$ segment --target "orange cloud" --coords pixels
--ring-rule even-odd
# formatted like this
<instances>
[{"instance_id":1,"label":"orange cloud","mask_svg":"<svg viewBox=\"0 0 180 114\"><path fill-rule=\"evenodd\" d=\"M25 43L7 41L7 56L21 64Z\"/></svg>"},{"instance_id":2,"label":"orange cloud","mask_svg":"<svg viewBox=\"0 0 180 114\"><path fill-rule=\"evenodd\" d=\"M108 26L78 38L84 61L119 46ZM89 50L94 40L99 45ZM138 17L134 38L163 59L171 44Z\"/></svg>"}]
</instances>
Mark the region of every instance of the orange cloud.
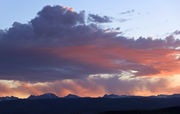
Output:
<instances>
[{"instance_id":1,"label":"orange cloud","mask_svg":"<svg viewBox=\"0 0 180 114\"><path fill-rule=\"evenodd\" d=\"M69 10L67 11L73 12L73 8L70 8L66 6L65 6L62 8Z\"/></svg>"},{"instance_id":2,"label":"orange cloud","mask_svg":"<svg viewBox=\"0 0 180 114\"><path fill-rule=\"evenodd\" d=\"M178 74L180 74L180 69L179 71L180 65L180 61L179 56L180 52L179 50L163 48L161 49L139 49L125 48L121 46L113 47L108 47L104 46L104 47L92 45L86 45L82 46L77 46L61 48L49 49L50 52L56 55L64 58L67 59L84 63L106 68L120 70L139 70L140 74L138 75L143 74L143 76L172 76ZM145 71L144 72L142 67L146 67L150 69L152 69L156 71L155 73L153 72L149 74Z\"/></svg>"}]
</instances>

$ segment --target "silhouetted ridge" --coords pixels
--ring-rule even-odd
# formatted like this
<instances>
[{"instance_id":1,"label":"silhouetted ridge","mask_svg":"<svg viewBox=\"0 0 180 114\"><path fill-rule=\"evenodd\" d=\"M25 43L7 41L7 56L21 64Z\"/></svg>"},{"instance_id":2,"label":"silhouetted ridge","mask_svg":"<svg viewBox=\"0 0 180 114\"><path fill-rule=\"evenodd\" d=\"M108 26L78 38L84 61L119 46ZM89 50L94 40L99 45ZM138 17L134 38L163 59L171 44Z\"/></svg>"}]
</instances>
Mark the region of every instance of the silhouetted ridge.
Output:
<instances>
[{"instance_id":1,"label":"silhouetted ridge","mask_svg":"<svg viewBox=\"0 0 180 114\"><path fill-rule=\"evenodd\" d=\"M1 101L14 100L18 100L20 98L12 96L10 97L6 96L8 97L0 97L0 101Z\"/></svg>"},{"instance_id":2,"label":"silhouetted ridge","mask_svg":"<svg viewBox=\"0 0 180 114\"><path fill-rule=\"evenodd\" d=\"M79 98L81 97L76 95L70 94L69 94L63 98Z\"/></svg>"},{"instance_id":3,"label":"silhouetted ridge","mask_svg":"<svg viewBox=\"0 0 180 114\"><path fill-rule=\"evenodd\" d=\"M111 94L107 95L109 94L106 94L102 97L105 98L120 98L129 97L125 95L118 96L120 95Z\"/></svg>"},{"instance_id":4,"label":"silhouetted ridge","mask_svg":"<svg viewBox=\"0 0 180 114\"><path fill-rule=\"evenodd\" d=\"M45 93L45 94L37 96L33 95L31 95L26 99L53 99L60 98L54 94L50 93Z\"/></svg>"},{"instance_id":5,"label":"silhouetted ridge","mask_svg":"<svg viewBox=\"0 0 180 114\"><path fill-rule=\"evenodd\" d=\"M0 108L1 106L0 114L96 114L100 112L104 113L105 114L114 114L112 113L119 114L129 114L129 112L132 114L180 114L180 94L168 95L148 96L150 97L136 96L117 95L113 94L107 95L107 94L102 97L93 98L81 97L71 94L68 95L60 98L55 95L51 93L47 93L42 95L37 96L31 95L28 99L8 100L12 97L4 97L4 99L9 99L4 101L0 102ZM169 107L178 107L176 108L172 108L172 109ZM163 109L166 108L168 109Z\"/></svg>"},{"instance_id":6,"label":"silhouetted ridge","mask_svg":"<svg viewBox=\"0 0 180 114\"><path fill-rule=\"evenodd\" d=\"M125 98L180 98L180 94L176 94L170 95L161 94L156 96L145 96L147 97L143 96L133 96L123 95L109 94L105 94L105 95L101 97L96 97L99 98L104 98L117 99L122 98L120 99ZM55 99L60 98L60 97L59 97L52 93L44 93L46 94L39 95L35 96L37 95L31 95L26 99ZM90 97L82 97L72 94L68 94L67 96L61 97L61 98L75 99L76 98L92 98ZM20 98L12 96L10 97L0 97L0 101L13 100L17 100Z\"/></svg>"}]
</instances>

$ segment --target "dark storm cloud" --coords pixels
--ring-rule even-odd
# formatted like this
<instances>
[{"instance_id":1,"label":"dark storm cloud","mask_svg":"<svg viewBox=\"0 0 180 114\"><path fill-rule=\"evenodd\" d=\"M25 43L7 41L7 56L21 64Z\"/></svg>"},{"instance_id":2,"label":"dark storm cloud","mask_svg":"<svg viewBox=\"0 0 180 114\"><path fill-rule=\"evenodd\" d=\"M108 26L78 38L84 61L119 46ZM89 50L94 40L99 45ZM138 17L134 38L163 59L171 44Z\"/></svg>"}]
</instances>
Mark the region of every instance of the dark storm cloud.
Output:
<instances>
[{"instance_id":1,"label":"dark storm cloud","mask_svg":"<svg viewBox=\"0 0 180 114\"><path fill-rule=\"evenodd\" d=\"M105 68L97 67L92 66L94 65L89 65L82 63L77 62L73 60L71 60L54 55L50 52L47 50L37 49L31 49L27 48L29 49L0 49L0 55L1 53L0 60L0 74L1 79L12 80L33 81L50 81L58 79L69 79L84 78L88 76L89 75L87 74L104 72ZM112 72L110 70L106 69L108 72Z\"/></svg>"},{"instance_id":2,"label":"dark storm cloud","mask_svg":"<svg viewBox=\"0 0 180 114\"><path fill-rule=\"evenodd\" d=\"M51 46L55 47L71 45L80 45L84 44L93 43L99 38L103 38L108 36L111 35L115 36L115 34L104 34L104 30L100 28L95 24L90 24L88 25L84 23L85 19L84 18L84 10L79 13L73 12L67 8L66 8L59 6L50 7L52 6L47 6L42 9L43 10L38 13L37 17L33 19L27 24L23 24L16 22L13 25L13 26L6 31L1 31L0 33L1 39L2 39L0 43L1 45L7 47L7 45L11 47L13 46L16 47L34 47L32 46L41 47L47 47Z\"/></svg>"},{"instance_id":3,"label":"dark storm cloud","mask_svg":"<svg viewBox=\"0 0 180 114\"><path fill-rule=\"evenodd\" d=\"M70 28L77 25L78 24L84 24L84 11L82 11L79 13L73 12L67 8L65 8L58 6L53 7L49 6L45 6L42 11L39 12L37 17L35 19L31 20L32 25L34 29L34 32L38 35L52 35L56 34L61 31L61 30Z\"/></svg>"},{"instance_id":4,"label":"dark storm cloud","mask_svg":"<svg viewBox=\"0 0 180 114\"><path fill-rule=\"evenodd\" d=\"M59 79L70 78L75 78L85 76L85 77L90 73L102 72L102 68L93 68L93 66L82 63L78 63L75 61L67 60L61 57L57 57L51 53L49 53L47 48L55 48L68 46L79 45L86 45L95 43L97 38L104 38L115 35L108 34L107 36L104 33L104 31L93 24L85 25L84 20L84 10L79 13L73 12L66 8L59 6L50 7L52 6L45 6L43 10L38 13L37 17L33 19L27 24L23 24L16 22L14 22L13 26L6 31L0 31L0 48L1 46L0 52L1 56L0 57L0 79L8 79L38 81L47 81Z\"/></svg>"},{"instance_id":5,"label":"dark storm cloud","mask_svg":"<svg viewBox=\"0 0 180 114\"><path fill-rule=\"evenodd\" d=\"M93 22L102 23L107 23L112 22L112 18L107 16L102 16L91 14L89 14L88 20Z\"/></svg>"},{"instance_id":6,"label":"dark storm cloud","mask_svg":"<svg viewBox=\"0 0 180 114\"><path fill-rule=\"evenodd\" d=\"M18 22L15 22L12 27L7 30L0 30L0 79L31 81L46 81L66 79L87 78L91 74L116 73L125 70L137 70L139 75L151 75L160 73L160 72L164 67L163 65L161 70L158 65L157 69L154 65L162 62L159 60L153 60L159 57L156 53L160 53L162 58L169 59L167 55L172 53L176 53L174 49L180 46L180 40L169 37L164 40L160 39L144 38L132 39L121 36L119 36L119 32L113 31L105 30L94 24L87 24L85 18L85 12L83 11L78 13L73 11L68 8L59 6L46 6L40 11L36 17L26 24L22 24ZM111 21L109 17L100 17L97 15L90 14L88 18L92 18L96 22L102 23ZM175 62L170 59L171 65L176 65ZM148 63L146 60L148 58L150 62L152 60L153 64Z\"/></svg>"}]
</instances>

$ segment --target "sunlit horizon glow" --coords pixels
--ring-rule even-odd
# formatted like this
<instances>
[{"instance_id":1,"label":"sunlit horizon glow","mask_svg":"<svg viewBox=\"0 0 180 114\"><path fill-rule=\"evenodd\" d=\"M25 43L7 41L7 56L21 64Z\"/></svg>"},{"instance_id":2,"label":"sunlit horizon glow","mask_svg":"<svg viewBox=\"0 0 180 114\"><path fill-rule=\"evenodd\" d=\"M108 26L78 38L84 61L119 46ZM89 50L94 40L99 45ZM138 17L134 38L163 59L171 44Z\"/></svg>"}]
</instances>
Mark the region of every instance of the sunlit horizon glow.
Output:
<instances>
[{"instance_id":1,"label":"sunlit horizon glow","mask_svg":"<svg viewBox=\"0 0 180 114\"><path fill-rule=\"evenodd\" d=\"M4 87L6 93L0 92L1 96L2 97L11 96L15 96L21 98L27 98L31 95L41 95L47 93L51 93L55 94L60 97L63 97L68 95L69 94L74 94L83 97L101 97L105 95L106 94L129 95L138 96L156 96L162 94L170 95L174 94L178 94L179 93L175 91L179 91L180 85L180 75L166 77L166 78L162 80L166 80L166 81L165 85L161 84L165 87L154 88L158 83L163 83L161 80L163 79L159 77L148 78L150 77L139 77L118 79L121 80L128 81L125 83L129 83L131 81L137 81L135 82L145 81L140 83L147 83L151 84L152 88L148 88L148 84L142 87L136 88L135 91L129 91L127 90L124 94L124 91L116 91L112 93L111 92L107 92L105 87L94 82L95 80L99 80L97 79L102 77L103 81L107 81L109 77L110 78L112 79L113 77L110 73L108 78L108 74L99 74L100 77L96 77L91 76L89 77L87 82L85 82L85 83L90 84L87 88L80 84L84 83L80 80L73 80L67 79L59 81L49 82L37 82L31 83L19 81L7 80L0 80L0 83L2 87ZM58 87L56 89L55 85L56 86ZM138 85L141 86L143 85ZM72 86L70 87L67 86Z\"/></svg>"},{"instance_id":2,"label":"sunlit horizon glow","mask_svg":"<svg viewBox=\"0 0 180 114\"><path fill-rule=\"evenodd\" d=\"M53 93L60 97L70 94L74 94L83 97L98 97L107 94L128 95L147 96L163 94L171 95L180 93L180 25L177 21L180 17L175 18L177 14L177 8L163 10L167 12L167 19L174 22L170 25L168 20L164 20L166 14L159 9L155 14L155 9L151 9L151 7L155 1L151 2L148 2L150 6L143 2L144 6L142 8L146 7L150 8L149 13L146 11L140 10L139 5L131 6L129 10L125 7L119 8L119 12L114 12L115 8L110 5L108 10L102 9L106 13L110 14L111 11L113 15L99 14L98 9L103 7L98 7L99 1L95 6L96 11L90 7L84 8L82 4L79 5L85 10L77 7L77 3L67 4L66 2L62 2L62 6L53 4L47 5L38 11L37 15L30 18L28 22L17 22L15 19L11 27L0 30L0 96L15 96L21 98L26 98L31 95L40 95L46 93ZM169 0L157 2L158 6L163 2L162 9L164 9L168 7ZM117 3L125 4L129 7L128 3L122 1ZM132 32L128 32L132 26L134 30ZM152 26L148 28L148 20ZM139 33L146 37L140 37ZM170 8L176 4L172 3ZM107 0L104 7L107 7ZM118 17L117 14L120 15L123 17ZM118 6L113 3L114 7ZM175 0L177 4L180 2ZM155 37L157 33L160 35ZM156 15L156 18L151 18ZM92 9L93 12L88 11ZM164 16L162 20L161 16ZM152 33L149 37L148 35Z\"/></svg>"}]
</instances>

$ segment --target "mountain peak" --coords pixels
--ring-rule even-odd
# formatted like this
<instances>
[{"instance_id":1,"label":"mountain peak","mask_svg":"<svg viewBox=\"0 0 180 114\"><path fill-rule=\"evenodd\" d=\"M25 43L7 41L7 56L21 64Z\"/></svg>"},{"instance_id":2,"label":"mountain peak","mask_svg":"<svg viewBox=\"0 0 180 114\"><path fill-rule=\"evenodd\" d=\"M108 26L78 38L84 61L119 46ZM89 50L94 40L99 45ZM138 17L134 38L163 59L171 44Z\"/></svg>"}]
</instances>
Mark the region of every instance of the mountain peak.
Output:
<instances>
[{"instance_id":1,"label":"mountain peak","mask_svg":"<svg viewBox=\"0 0 180 114\"><path fill-rule=\"evenodd\" d=\"M120 95L112 94L108 94L110 95L106 94L102 97L105 98L118 98L129 97L125 95L118 96Z\"/></svg>"},{"instance_id":2,"label":"mountain peak","mask_svg":"<svg viewBox=\"0 0 180 114\"><path fill-rule=\"evenodd\" d=\"M32 95L31 95L27 98L29 99L54 99L59 98L59 97L52 93L46 93L38 96Z\"/></svg>"},{"instance_id":3,"label":"mountain peak","mask_svg":"<svg viewBox=\"0 0 180 114\"><path fill-rule=\"evenodd\" d=\"M68 94L68 95L63 98L81 98L79 96L71 94Z\"/></svg>"},{"instance_id":4,"label":"mountain peak","mask_svg":"<svg viewBox=\"0 0 180 114\"><path fill-rule=\"evenodd\" d=\"M51 93L47 93L40 95L43 96L41 95L47 96L57 96L55 94Z\"/></svg>"},{"instance_id":5,"label":"mountain peak","mask_svg":"<svg viewBox=\"0 0 180 114\"><path fill-rule=\"evenodd\" d=\"M18 97L10 96L11 97L7 96L5 97L0 97L0 101L13 100L18 100L19 98Z\"/></svg>"}]
</instances>

